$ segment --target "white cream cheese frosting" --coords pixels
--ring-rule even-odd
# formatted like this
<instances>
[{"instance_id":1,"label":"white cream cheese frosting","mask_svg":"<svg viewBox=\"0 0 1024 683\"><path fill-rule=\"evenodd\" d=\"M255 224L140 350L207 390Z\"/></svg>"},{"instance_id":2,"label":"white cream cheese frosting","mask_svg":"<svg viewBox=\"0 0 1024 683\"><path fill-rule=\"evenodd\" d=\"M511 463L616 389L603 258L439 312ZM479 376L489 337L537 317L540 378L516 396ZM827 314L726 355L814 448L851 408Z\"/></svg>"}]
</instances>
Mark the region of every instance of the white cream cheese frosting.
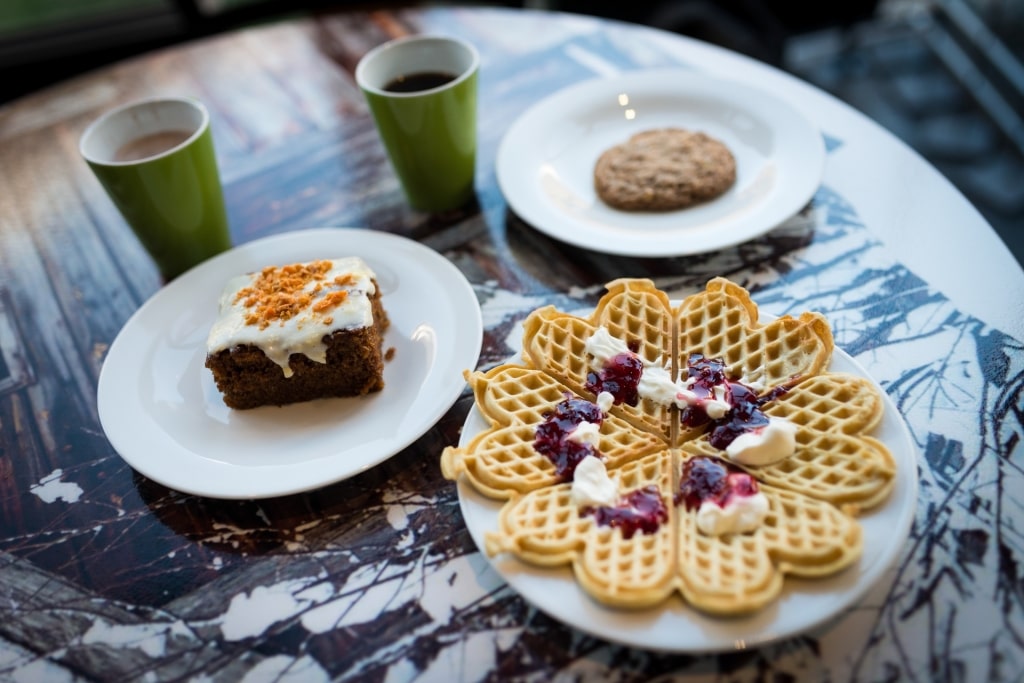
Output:
<instances>
[{"instance_id":1,"label":"white cream cheese frosting","mask_svg":"<svg viewBox=\"0 0 1024 683\"><path fill-rule=\"evenodd\" d=\"M268 358L281 367L285 377L293 375L288 360L293 353L303 354L315 362L326 363L325 336L337 330L365 328L373 324L373 313L370 298L375 292L373 271L357 256L267 268L234 278L226 284L219 301L219 315L208 335L207 352L212 354L241 345L251 345L260 348Z\"/></svg>"}]
</instances>

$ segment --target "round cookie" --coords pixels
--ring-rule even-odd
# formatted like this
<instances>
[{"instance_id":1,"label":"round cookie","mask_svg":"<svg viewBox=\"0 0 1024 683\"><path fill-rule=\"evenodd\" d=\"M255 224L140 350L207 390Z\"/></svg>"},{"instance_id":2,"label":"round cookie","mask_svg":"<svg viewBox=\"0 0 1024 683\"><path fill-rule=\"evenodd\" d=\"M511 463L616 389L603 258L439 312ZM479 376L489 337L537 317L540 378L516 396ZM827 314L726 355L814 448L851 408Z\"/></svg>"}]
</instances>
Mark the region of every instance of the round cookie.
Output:
<instances>
[{"instance_id":1,"label":"round cookie","mask_svg":"<svg viewBox=\"0 0 1024 683\"><path fill-rule=\"evenodd\" d=\"M736 164L733 155L723 143L701 132L671 128L639 132L626 142L606 150L599 158L594 168L594 181L597 194L609 206L628 211L665 211L685 208L717 197L730 188L736 180Z\"/></svg>"}]
</instances>

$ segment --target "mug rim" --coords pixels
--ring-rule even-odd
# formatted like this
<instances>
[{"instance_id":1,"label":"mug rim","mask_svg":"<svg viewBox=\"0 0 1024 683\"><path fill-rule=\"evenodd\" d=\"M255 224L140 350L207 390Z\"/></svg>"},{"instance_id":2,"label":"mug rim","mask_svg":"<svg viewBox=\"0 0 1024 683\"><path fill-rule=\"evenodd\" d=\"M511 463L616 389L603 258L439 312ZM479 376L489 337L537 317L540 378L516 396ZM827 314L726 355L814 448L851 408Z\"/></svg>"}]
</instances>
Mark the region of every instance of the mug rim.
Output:
<instances>
[{"instance_id":1,"label":"mug rim","mask_svg":"<svg viewBox=\"0 0 1024 683\"><path fill-rule=\"evenodd\" d=\"M126 102L104 112L89 124L79 138L79 153L90 164L114 167L136 166L163 158L190 145L208 129L210 121L209 112L203 103L194 98L174 96L155 96ZM109 124L110 120L128 110L162 104L183 104L194 109L200 113L200 121L194 132L178 144L162 152L139 159L123 161L107 158L98 158L87 153L87 141L103 126Z\"/></svg>"},{"instance_id":2,"label":"mug rim","mask_svg":"<svg viewBox=\"0 0 1024 683\"><path fill-rule=\"evenodd\" d=\"M478 50L470 43L458 37L435 34L425 34L399 37L378 45L365 53L358 63L355 70L355 78L358 86L362 89L375 95L402 99L420 97L456 87L469 78L479 69L480 59ZM471 58L470 64L454 79L444 84L427 89L410 92L399 92L389 91L371 84L366 79L365 72L370 61L378 58L380 54L386 51L398 48L404 45L418 42L426 42L449 43L455 44L468 52Z\"/></svg>"}]
</instances>

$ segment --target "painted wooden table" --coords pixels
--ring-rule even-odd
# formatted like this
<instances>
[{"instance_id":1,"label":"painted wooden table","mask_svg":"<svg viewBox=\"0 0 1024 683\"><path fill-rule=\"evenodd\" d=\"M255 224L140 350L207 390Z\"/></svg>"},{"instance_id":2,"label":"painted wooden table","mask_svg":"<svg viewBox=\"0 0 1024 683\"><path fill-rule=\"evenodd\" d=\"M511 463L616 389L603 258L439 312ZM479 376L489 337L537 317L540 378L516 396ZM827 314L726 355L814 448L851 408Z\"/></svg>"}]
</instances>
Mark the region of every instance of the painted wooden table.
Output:
<instances>
[{"instance_id":1,"label":"painted wooden table","mask_svg":"<svg viewBox=\"0 0 1024 683\"><path fill-rule=\"evenodd\" d=\"M1024 667L1024 429L1024 275L975 209L919 157L866 118L802 82L740 56L678 36L589 18L515 10L433 8L390 12L347 13L254 28L134 59L16 101L0 110L0 676L18 681L607 679L642 680L1019 681ZM776 314L821 310L832 324L838 344L883 386L912 433L920 484L913 527L894 564L863 598L809 632L766 645L710 654L658 652L618 645L565 625L527 603L493 570L467 533L455 486L439 473L440 450L457 440L473 399L466 391L431 429L394 457L352 478L299 494L256 500L225 500L181 494L134 472L109 443L97 417L97 383L109 347L128 318L162 286L156 270L77 155L77 137L98 112L128 100L161 93L196 96L210 106L235 244L312 227L346 226L407 236L445 256L470 281L483 314L484 334L478 368L488 368L516 353L518 322L537 305L593 306L605 282L620 276L651 277L675 298L697 291L711 276L724 275L748 287L763 310ZM514 120L540 98L585 79L670 65L761 85L800 108L822 130L828 152L823 180L809 205L770 233L738 246L683 258L626 258L579 249L548 238L512 213L495 180L498 144ZM407 209L351 73L367 49L394 36L424 32L455 34L476 43L482 56L476 205L439 217Z\"/></svg>"}]
</instances>

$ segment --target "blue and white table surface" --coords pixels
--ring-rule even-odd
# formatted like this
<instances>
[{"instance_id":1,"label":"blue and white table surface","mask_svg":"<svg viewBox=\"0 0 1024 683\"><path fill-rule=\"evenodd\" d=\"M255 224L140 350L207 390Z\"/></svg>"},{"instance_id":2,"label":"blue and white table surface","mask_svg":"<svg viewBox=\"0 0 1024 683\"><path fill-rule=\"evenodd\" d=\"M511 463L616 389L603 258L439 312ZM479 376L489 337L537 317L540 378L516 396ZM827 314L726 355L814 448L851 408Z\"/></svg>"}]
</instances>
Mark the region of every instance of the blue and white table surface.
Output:
<instances>
[{"instance_id":1,"label":"blue and white table surface","mask_svg":"<svg viewBox=\"0 0 1024 683\"><path fill-rule=\"evenodd\" d=\"M788 75L739 55L677 35L593 18L521 9L434 8L332 13L252 28L144 55L19 99L0 108L0 453L0 679L15 681L455 681L514 680L707 681L1020 681L1024 671L1024 274L983 218L943 177L891 134L834 98ZM649 277L676 299L700 290L712 276L725 276L747 287L762 311L775 315L815 310L826 314L837 341L884 389L912 433L919 485L914 522L893 566L863 598L817 628L771 644L715 653L665 653L618 645L557 621L523 600L491 566L467 533L454 483L440 476L439 453L457 440L473 399L467 389L426 433L394 456L345 480L288 496L230 500L184 494L134 471L112 446L98 419L97 386L109 346L132 314L163 286L153 265L76 153L78 136L99 112L128 100L163 93L196 96L210 107L235 244L319 226L348 226L409 237L448 259L470 283L482 313L483 341L476 368L489 368L517 353L520 320L539 305L586 310L616 277ZM821 131L827 153L821 183L808 204L778 227L738 245L687 256L635 258L584 250L550 238L515 215L497 183L495 167L500 141L513 122L540 99L583 80L674 66L763 88L796 108ZM408 209L352 75L360 55L390 37L439 32L469 39L481 51L476 204L448 215L425 215Z\"/></svg>"}]
</instances>

